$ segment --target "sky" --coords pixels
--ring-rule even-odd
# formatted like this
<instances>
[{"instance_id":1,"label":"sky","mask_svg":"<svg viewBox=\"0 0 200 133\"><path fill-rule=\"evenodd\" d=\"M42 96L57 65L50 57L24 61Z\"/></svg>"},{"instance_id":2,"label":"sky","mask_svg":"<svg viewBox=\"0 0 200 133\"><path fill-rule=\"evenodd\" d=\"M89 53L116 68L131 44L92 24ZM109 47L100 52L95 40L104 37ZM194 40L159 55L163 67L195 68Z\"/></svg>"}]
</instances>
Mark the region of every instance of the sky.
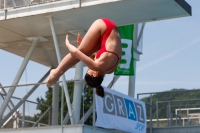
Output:
<instances>
[{"instance_id":1,"label":"sky","mask_svg":"<svg viewBox=\"0 0 200 133\"><path fill-rule=\"evenodd\" d=\"M137 61L136 66L136 70L135 95L139 93L157 92L170 90L174 88L196 89L200 89L200 10L199 6L200 4L200 0L186 0L192 7L192 16L180 18L165 20L150 22L146 23L143 36L143 54L140 55L140 61ZM0 49L0 59L1 63L0 68L0 82L3 86L7 86L11 85L18 71L23 60L23 58L8 52L4 51ZM49 70L49 68L34 62L30 61L18 84L37 83L40 78ZM128 90L128 77L122 76L112 88L117 91L127 94ZM65 73L67 80L74 79L74 68ZM47 89L44 85L36 94L35 98L38 96L44 96L45 92ZM114 76L111 74L105 77L103 84L106 87L110 81ZM20 93L25 93L29 90L25 89L21 89Z\"/></svg>"}]
</instances>

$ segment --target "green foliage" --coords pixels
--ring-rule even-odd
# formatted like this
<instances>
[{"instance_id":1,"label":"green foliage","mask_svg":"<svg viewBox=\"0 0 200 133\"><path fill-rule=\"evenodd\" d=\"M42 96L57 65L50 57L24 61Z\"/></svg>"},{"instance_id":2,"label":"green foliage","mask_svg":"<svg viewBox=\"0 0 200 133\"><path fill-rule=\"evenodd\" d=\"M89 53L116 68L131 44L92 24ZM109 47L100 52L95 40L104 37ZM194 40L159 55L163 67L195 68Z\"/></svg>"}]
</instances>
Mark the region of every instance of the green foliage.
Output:
<instances>
[{"instance_id":1,"label":"green foliage","mask_svg":"<svg viewBox=\"0 0 200 133\"><path fill-rule=\"evenodd\" d=\"M171 89L173 90L158 93L154 94L152 94L152 112L153 112L152 117L154 119L156 119L156 103L160 101L161 103L158 103L158 110L159 118L167 118L167 111L169 110L169 106L170 106L171 113L175 114L175 109L184 108L193 108L199 106L200 106L200 100L188 100L191 99L200 99L200 90L198 89L189 90L185 89ZM147 103L150 103L150 96L140 99L143 101ZM147 120L149 117L149 112L150 108L147 104L146 108L147 110ZM169 102L161 102L162 101L171 101L169 105Z\"/></svg>"},{"instance_id":2,"label":"green foliage","mask_svg":"<svg viewBox=\"0 0 200 133\"><path fill-rule=\"evenodd\" d=\"M86 111L91 107L93 99L93 89L89 88L85 87L87 88L84 88L84 97L82 97L81 106L80 115L80 119ZM52 104L52 88L50 87L49 86L48 90L45 95L45 98L40 97L37 98L37 102L40 103L51 106ZM61 107L62 93L62 89L63 88L59 87L59 106L58 121L59 125L61 121ZM70 101L72 102L73 100L74 82L68 82L67 85L70 97ZM37 120L47 109L48 108L43 105L38 105L37 108L41 112L39 113L34 116L35 120ZM64 97L64 101L63 105L64 105L63 113L63 117L65 117L68 111L67 104L65 96ZM39 122L48 124L48 115L47 115ZM85 124L92 125L92 116L90 116L86 122L85 123ZM83 98L84 100L84 107L83 104Z\"/></svg>"}]
</instances>

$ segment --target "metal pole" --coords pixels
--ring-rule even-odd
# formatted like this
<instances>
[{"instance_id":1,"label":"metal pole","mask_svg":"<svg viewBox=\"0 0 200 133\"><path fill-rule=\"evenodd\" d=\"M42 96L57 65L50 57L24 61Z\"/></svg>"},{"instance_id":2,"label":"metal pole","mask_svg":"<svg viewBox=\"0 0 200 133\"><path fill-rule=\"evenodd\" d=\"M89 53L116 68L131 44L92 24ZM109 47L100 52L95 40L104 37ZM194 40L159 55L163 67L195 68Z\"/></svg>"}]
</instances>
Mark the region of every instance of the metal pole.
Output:
<instances>
[{"instance_id":1,"label":"metal pole","mask_svg":"<svg viewBox=\"0 0 200 133\"><path fill-rule=\"evenodd\" d=\"M128 96L130 96L134 98L135 95L135 75L134 76L129 76L129 90L128 90ZM135 65L136 64L136 60L133 61L134 62L134 69L135 69L135 67L136 65ZM134 70L134 71L136 71Z\"/></svg>"},{"instance_id":2,"label":"metal pole","mask_svg":"<svg viewBox=\"0 0 200 133\"><path fill-rule=\"evenodd\" d=\"M49 111L48 120L48 125L51 125L52 121L51 123L51 116L52 112L51 114L52 110L52 107Z\"/></svg>"},{"instance_id":3,"label":"metal pole","mask_svg":"<svg viewBox=\"0 0 200 133\"><path fill-rule=\"evenodd\" d=\"M39 39L36 37L33 42L27 54L22 63L16 76L12 84L12 86L16 86L18 83L24 71L24 69L25 69L32 54L35 48L38 43ZM7 106L9 101L10 101L11 97L14 92L16 87L11 87L2 105L0 109L0 120L2 120L2 117L5 110Z\"/></svg>"},{"instance_id":4,"label":"metal pole","mask_svg":"<svg viewBox=\"0 0 200 133\"><path fill-rule=\"evenodd\" d=\"M83 124L89 117L92 113L94 109L93 106L93 104L90 108L85 114L79 122L78 124Z\"/></svg>"},{"instance_id":5,"label":"metal pole","mask_svg":"<svg viewBox=\"0 0 200 133\"><path fill-rule=\"evenodd\" d=\"M167 123L169 127L169 109L168 105L166 111L167 109L166 113L167 111Z\"/></svg>"},{"instance_id":6,"label":"metal pole","mask_svg":"<svg viewBox=\"0 0 200 133\"><path fill-rule=\"evenodd\" d=\"M139 94L137 94L137 98L139 101Z\"/></svg>"},{"instance_id":7,"label":"metal pole","mask_svg":"<svg viewBox=\"0 0 200 133\"><path fill-rule=\"evenodd\" d=\"M150 105L151 103L150 110L150 133L152 133L152 93L150 96Z\"/></svg>"},{"instance_id":8,"label":"metal pole","mask_svg":"<svg viewBox=\"0 0 200 133\"><path fill-rule=\"evenodd\" d=\"M190 126L190 119L189 114L189 110L187 110L188 120L188 126Z\"/></svg>"},{"instance_id":9,"label":"metal pole","mask_svg":"<svg viewBox=\"0 0 200 133\"><path fill-rule=\"evenodd\" d=\"M173 126L173 113L170 113L170 127Z\"/></svg>"},{"instance_id":10,"label":"metal pole","mask_svg":"<svg viewBox=\"0 0 200 133\"><path fill-rule=\"evenodd\" d=\"M158 116L158 102L156 102L156 110L157 122L157 127L159 127Z\"/></svg>"},{"instance_id":11,"label":"metal pole","mask_svg":"<svg viewBox=\"0 0 200 133\"><path fill-rule=\"evenodd\" d=\"M26 94L14 108L6 115L2 121L0 121L0 125L1 125L16 111L24 102L25 104L26 99L38 88L39 84L36 85ZM39 83L44 81L49 74L50 70L37 82Z\"/></svg>"},{"instance_id":12,"label":"metal pole","mask_svg":"<svg viewBox=\"0 0 200 133\"><path fill-rule=\"evenodd\" d=\"M15 8L16 6L15 0L12 0L12 2L13 4Z\"/></svg>"},{"instance_id":13,"label":"metal pole","mask_svg":"<svg viewBox=\"0 0 200 133\"><path fill-rule=\"evenodd\" d=\"M130 96L134 98L135 96L135 84L136 70L136 60L133 56L132 58L133 58L134 75L133 76L129 76L129 85L128 96ZM133 35L134 40L132 48L133 48L133 53L132 53L134 56L134 48L136 44L137 46L137 35L138 29L137 31L138 27L138 24L134 24L134 28Z\"/></svg>"},{"instance_id":14,"label":"metal pole","mask_svg":"<svg viewBox=\"0 0 200 133\"><path fill-rule=\"evenodd\" d=\"M14 117L15 120L13 122L13 128L15 129L19 128L19 115L20 117L19 111L16 111L13 117Z\"/></svg>"},{"instance_id":15,"label":"metal pole","mask_svg":"<svg viewBox=\"0 0 200 133\"><path fill-rule=\"evenodd\" d=\"M69 114L68 111L62 123L63 125L67 125L67 124L69 120Z\"/></svg>"},{"instance_id":16,"label":"metal pole","mask_svg":"<svg viewBox=\"0 0 200 133\"><path fill-rule=\"evenodd\" d=\"M140 31L139 36L137 37L136 50L138 46L141 38L142 37L145 25L145 22L144 24L143 22L142 27Z\"/></svg>"},{"instance_id":17,"label":"metal pole","mask_svg":"<svg viewBox=\"0 0 200 133\"><path fill-rule=\"evenodd\" d=\"M181 124L181 116L180 105L179 106L179 112L177 113L179 117L179 127Z\"/></svg>"},{"instance_id":18,"label":"metal pole","mask_svg":"<svg viewBox=\"0 0 200 133\"><path fill-rule=\"evenodd\" d=\"M22 123L22 127L23 129L25 125L24 121L25 123L24 119L25 121L25 101L23 104L23 112Z\"/></svg>"},{"instance_id":19,"label":"metal pole","mask_svg":"<svg viewBox=\"0 0 200 133\"><path fill-rule=\"evenodd\" d=\"M2 98L2 100L6 99L3 97L7 95L6 94L0 94ZM11 110L11 107L8 105L9 110Z\"/></svg>"},{"instance_id":20,"label":"metal pole","mask_svg":"<svg viewBox=\"0 0 200 133\"><path fill-rule=\"evenodd\" d=\"M7 0L4 0L4 10L7 10Z\"/></svg>"},{"instance_id":21,"label":"metal pole","mask_svg":"<svg viewBox=\"0 0 200 133\"><path fill-rule=\"evenodd\" d=\"M3 128L9 127L13 123L14 124L14 122L21 114L18 113L17 115L15 114L12 116L11 120L12 119L11 121L8 122L9 124L6 124L6 127L4 125ZM14 116L15 115L15 116ZM15 117L16 116L16 117ZM13 125L14 126L14 125Z\"/></svg>"},{"instance_id":22,"label":"metal pole","mask_svg":"<svg viewBox=\"0 0 200 133\"><path fill-rule=\"evenodd\" d=\"M95 106L96 106L95 101L95 88L93 88L93 128L95 125L95 116L96 118L95 111L96 113Z\"/></svg>"},{"instance_id":23,"label":"metal pole","mask_svg":"<svg viewBox=\"0 0 200 133\"><path fill-rule=\"evenodd\" d=\"M0 88L1 86L0 90L2 90L3 91L6 96L7 94L6 92L0 83ZM14 105L12 101L10 99L10 104L11 104L13 108L14 106ZM10 106L8 104L9 109L11 110ZM2 97L3 99L4 101L4 97Z\"/></svg>"},{"instance_id":24,"label":"metal pole","mask_svg":"<svg viewBox=\"0 0 200 133\"><path fill-rule=\"evenodd\" d=\"M57 83L53 86L53 90L52 103L52 125L58 125L58 110L59 98L58 100L59 96L59 84Z\"/></svg>"},{"instance_id":25,"label":"metal pole","mask_svg":"<svg viewBox=\"0 0 200 133\"><path fill-rule=\"evenodd\" d=\"M171 116L171 109L170 100L169 103L169 114L168 112L169 118L169 125L171 128L171 118L170 120Z\"/></svg>"},{"instance_id":26,"label":"metal pole","mask_svg":"<svg viewBox=\"0 0 200 133\"><path fill-rule=\"evenodd\" d=\"M81 7L81 3L82 5L81 1L82 0L79 0L79 7Z\"/></svg>"},{"instance_id":27,"label":"metal pole","mask_svg":"<svg viewBox=\"0 0 200 133\"><path fill-rule=\"evenodd\" d=\"M111 81L107 86L107 88L111 88L115 82L119 79L120 76L114 76L113 79L115 79Z\"/></svg>"},{"instance_id":28,"label":"metal pole","mask_svg":"<svg viewBox=\"0 0 200 133\"><path fill-rule=\"evenodd\" d=\"M35 127L39 122L48 112L52 107L49 107L44 113L35 123L32 127Z\"/></svg>"},{"instance_id":29,"label":"metal pole","mask_svg":"<svg viewBox=\"0 0 200 133\"><path fill-rule=\"evenodd\" d=\"M55 48L58 61L59 64L61 61L61 56L59 47L57 38L55 29L53 20L52 16L49 16L50 23L53 37ZM71 124L75 124L74 123L72 112L72 109L70 99L68 90L65 77L63 73L62 77L63 85L66 99L69 113L70 118L71 122Z\"/></svg>"},{"instance_id":30,"label":"metal pole","mask_svg":"<svg viewBox=\"0 0 200 133\"><path fill-rule=\"evenodd\" d=\"M63 118L64 104L64 87L62 85L62 91L61 104L61 125L63 125Z\"/></svg>"},{"instance_id":31,"label":"metal pole","mask_svg":"<svg viewBox=\"0 0 200 133\"><path fill-rule=\"evenodd\" d=\"M79 81L75 81L74 84L74 88L73 103L73 110L74 124L78 124L78 123L80 119L80 113L81 101L83 89L83 83L82 79L83 75L83 62L80 62L76 64L75 73L75 80L81 80Z\"/></svg>"},{"instance_id":32,"label":"metal pole","mask_svg":"<svg viewBox=\"0 0 200 133\"><path fill-rule=\"evenodd\" d=\"M200 116L199 118L199 125L200 123ZM198 114L198 116L199 116L199 115Z\"/></svg>"}]
</instances>

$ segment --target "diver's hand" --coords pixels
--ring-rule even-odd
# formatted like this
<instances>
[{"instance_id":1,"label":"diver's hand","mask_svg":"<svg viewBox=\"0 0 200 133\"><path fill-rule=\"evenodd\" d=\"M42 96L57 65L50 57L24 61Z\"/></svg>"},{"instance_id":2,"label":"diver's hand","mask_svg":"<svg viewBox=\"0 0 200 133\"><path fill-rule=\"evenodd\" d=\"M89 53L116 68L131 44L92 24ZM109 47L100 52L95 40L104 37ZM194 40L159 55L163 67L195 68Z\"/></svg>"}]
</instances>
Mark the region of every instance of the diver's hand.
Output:
<instances>
[{"instance_id":1,"label":"diver's hand","mask_svg":"<svg viewBox=\"0 0 200 133\"><path fill-rule=\"evenodd\" d=\"M66 35L66 46L71 54L74 54L76 52L77 48L71 44L70 44L68 39L68 35Z\"/></svg>"},{"instance_id":2,"label":"diver's hand","mask_svg":"<svg viewBox=\"0 0 200 133\"><path fill-rule=\"evenodd\" d=\"M78 45L80 45L82 41L82 38L79 32L77 36L77 41Z\"/></svg>"}]
</instances>

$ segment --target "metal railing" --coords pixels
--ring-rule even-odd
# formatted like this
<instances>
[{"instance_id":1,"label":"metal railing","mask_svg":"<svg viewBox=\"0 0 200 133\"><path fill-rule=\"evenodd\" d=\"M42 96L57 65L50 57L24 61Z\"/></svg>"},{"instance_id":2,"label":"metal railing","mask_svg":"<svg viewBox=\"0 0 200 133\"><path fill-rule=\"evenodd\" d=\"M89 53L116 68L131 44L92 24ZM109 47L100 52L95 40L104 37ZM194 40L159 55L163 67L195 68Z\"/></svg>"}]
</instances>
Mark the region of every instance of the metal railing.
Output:
<instances>
[{"instance_id":1,"label":"metal railing","mask_svg":"<svg viewBox=\"0 0 200 133\"><path fill-rule=\"evenodd\" d=\"M147 113L147 126L151 131L152 129L150 128L163 127L182 126L191 126L200 125L200 98L197 97L195 98L191 96L184 99L177 99L177 97L171 97L171 95L179 93L179 92L183 94L183 93L192 92L198 92L199 94L200 90L198 89L194 90L183 90L160 92L145 93L141 93L137 95L137 98L144 101L146 104L146 110L150 112L151 113ZM165 96L169 94L169 97L164 97L161 96L162 92Z\"/></svg>"},{"instance_id":2,"label":"metal railing","mask_svg":"<svg viewBox=\"0 0 200 133\"><path fill-rule=\"evenodd\" d=\"M16 87L15 91L12 96L8 105L3 115L2 120L0 120L1 125L4 125L0 128L19 128L41 126L50 126L52 122L52 107L51 105L47 105L43 103L40 103L35 99L43 97L44 99L46 91L51 88L46 87L46 83L34 83L30 84L24 84L13 86L1 86L0 84L0 101L4 100L7 94L7 93L11 87ZM84 94L84 92L88 92L87 90L83 91L82 98L82 104L81 106L82 110L80 114L82 118L79 123L81 124L85 123L88 119L93 119L89 116L92 116L92 113L90 109L84 108L90 104L85 105L84 101L87 94ZM64 113L64 107L65 106L61 107L61 111L60 115L62 120L61 119L60 125L65 125L69 123L69 115L66 115L67 112ZM38 107L43 108L45 108L44 112L42 115L39 110L37 110ZM60 96L59 98L61 102L62 103L66 103L66 99L64 99L64 98ZM69 82L79 81L81 80L67 80L67 84ZM59 88L62 89L62 84L61 86L62 81L58 81L60 84ZM91 104L91 108L93 107L92 104L93 97L92 95ZM15 114L17 109L18 110L18 114L16 117ZM64 92L60 90L62 96L64 95ZM30 94L27 99L23 99L29 94ZM70 88L72 89L71 93L73 93L74 89L75 88ZM38 88L37 89L33 86L38 86ZM61 122L65 120L65 123ZM31 90L34 88L36 90ZM83 87L83 89L87 88ZM0 104L2 104L1 101Z\"/></svg>"},{"instance_id":3,"label":"metal railing","mask_svg":"<svg viewBox=\"0 0 200 133\"><path fill-rule=\"evenodd\" d=\"M31 6L43 4L48 3L59 1L62 1L60 0L0 0L0 9L5 9L3 10L11 8L17 8ZM73 0L68 0L71 1Z\"/></svg>"},{"instance_id":4,"label":"metal railing","mask_svg":"<svg viewBox=\"0 0 200 133\"><path fill-rule=\"evenodd\" d=\"M9 103L0 122L3 122L2 127L3 128L15 128L28 127L39 126L50 125L51 115L50 117L51 111L51 107L52 106L41 103L39 103L36 101L37 95L40 96L38 92L36 91L31 95L33 96L30 95L29 99L24 100L23 97L27 93L26 89L29 89L26 87L30 86L30 87L37 84L30 84L28 85L18 85L15 92L11 98ZM9 88L12 86L0 86L0 98L2 102L6 96L8 91L7 88ZM40 106L47 110L42 114L41 114L39 113L41 112L36 109ZM40 89L46 88L42 82L41 85L40 84L38 91L42 91ZM44 117L48 117L47 121L44 121ZM39 114L42 116L37 116ZM16 114L18 115L13 115Z\"/></svg>"},{"instance_id":5,"label":"metal railing","mask_svg":"<svg viewBox=\"0 0 200 133\"><path fill-rule=\"evenodd\" d=\"M8 9L18 8L32 6L37 5L50 3L54 2L63 1L70 1L68 2L72 1L76 3L78 3L79 7L81 7L82 3L94 1L99 1L97 0L83 0L85 1L79 0L0 0L0 9L3 10L8 10L6 9L10 10Z\"/></svg>"}]
</instances>

